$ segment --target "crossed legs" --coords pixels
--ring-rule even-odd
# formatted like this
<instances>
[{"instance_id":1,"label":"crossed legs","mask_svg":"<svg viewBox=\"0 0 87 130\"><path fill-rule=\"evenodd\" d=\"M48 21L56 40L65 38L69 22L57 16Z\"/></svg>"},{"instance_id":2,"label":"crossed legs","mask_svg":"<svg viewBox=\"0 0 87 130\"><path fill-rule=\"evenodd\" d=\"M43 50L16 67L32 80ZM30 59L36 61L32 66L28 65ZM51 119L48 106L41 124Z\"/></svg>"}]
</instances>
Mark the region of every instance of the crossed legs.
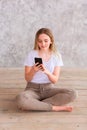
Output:
<instances>
[{"instance_id":1,"label":"crossed legs","mask_svg":"<svg viewBox=\"0 0 87 130\"><path fill-rule=\"evenodd\" d=\"M23 92L16 97L16 100L18 107L24 110L31 110L46 111L66 111L71 112L73 107L71 106L67 106L65 105L71 102L76 98L76 94L74 90L65 89L53 88L52 89L44 90L42 94L42 95L38 93L35 91L31 90L27 90Z\"/></svg>"}]
</instances>

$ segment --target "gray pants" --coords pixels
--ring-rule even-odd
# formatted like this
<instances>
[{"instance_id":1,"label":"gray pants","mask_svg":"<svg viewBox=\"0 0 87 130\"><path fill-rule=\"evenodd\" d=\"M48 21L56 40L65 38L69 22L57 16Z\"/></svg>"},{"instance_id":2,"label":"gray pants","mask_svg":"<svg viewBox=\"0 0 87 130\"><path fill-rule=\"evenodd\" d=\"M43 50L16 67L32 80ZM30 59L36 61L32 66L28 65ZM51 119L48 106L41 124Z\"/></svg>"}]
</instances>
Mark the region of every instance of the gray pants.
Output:
<instances>
[{"instance_id":1,"label":"gray pants","mask_svg":"<svg viewBox=\"0 0 87 130\"><path fill-rule=\"evenodd\" d=\"M48 111L52 111L52 106L59 106L64 105L73 101L76 97L76 93L75 91L71 89L67 89L63 88L62 89L54 86L53 84L48 83L44 84L40 84L32 83L29 82L27 85L26 89L16 97L16 101L18 108L20 108L24 110L33 110Z\"/></svg>"}]
</instances>

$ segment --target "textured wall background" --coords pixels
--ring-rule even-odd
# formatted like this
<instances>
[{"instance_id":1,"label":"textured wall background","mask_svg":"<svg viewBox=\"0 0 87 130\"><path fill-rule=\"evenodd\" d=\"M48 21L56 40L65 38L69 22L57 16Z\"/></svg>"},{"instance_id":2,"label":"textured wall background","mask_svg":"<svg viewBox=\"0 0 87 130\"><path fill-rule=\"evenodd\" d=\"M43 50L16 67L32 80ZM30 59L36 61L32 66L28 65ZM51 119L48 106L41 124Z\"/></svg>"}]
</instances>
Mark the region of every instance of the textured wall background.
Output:
<instances>
[{"instance_id":1,"label":"textured wall background","mask_svg":"<svg viewBox=\"0 0 87 130\"><path fill-rule=\"evenodd\" d=\"M53 32L55 38L55 42L57 43L58 48L62 55L64 63L66 67L87 67L87 0L36 0L0 0L0 67L19 67L23 66L23 62L26 56L29 51L33 46L34 41L34 37L37 30L42 27L46 27L50 28Z\"/></svg>"}]
</instances>

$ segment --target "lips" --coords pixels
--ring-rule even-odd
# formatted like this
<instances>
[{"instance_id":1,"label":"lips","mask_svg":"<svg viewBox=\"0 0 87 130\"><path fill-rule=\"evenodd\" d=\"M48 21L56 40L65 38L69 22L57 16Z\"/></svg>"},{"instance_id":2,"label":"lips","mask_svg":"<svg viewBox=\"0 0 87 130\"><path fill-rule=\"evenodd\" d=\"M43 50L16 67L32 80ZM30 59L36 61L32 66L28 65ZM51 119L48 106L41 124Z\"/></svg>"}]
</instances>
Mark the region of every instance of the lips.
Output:
<instances>
[{"instance_id":1,"label":"lips","mask_svg":"<svg viewBox=\"0 0 87 130\"><path fill-rule=\"evenodd\" d=\"M45 48L47 46L41 46L41 48Z\"/></svg>"}]
</instances>

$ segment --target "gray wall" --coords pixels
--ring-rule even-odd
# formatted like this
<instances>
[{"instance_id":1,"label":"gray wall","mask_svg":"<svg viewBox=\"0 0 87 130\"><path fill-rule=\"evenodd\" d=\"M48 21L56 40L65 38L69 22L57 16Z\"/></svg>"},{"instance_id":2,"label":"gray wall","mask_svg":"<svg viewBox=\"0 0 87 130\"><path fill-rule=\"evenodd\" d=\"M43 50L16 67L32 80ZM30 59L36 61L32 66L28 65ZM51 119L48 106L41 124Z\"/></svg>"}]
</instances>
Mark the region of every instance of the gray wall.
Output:
<instances>
[{"instance_id":1,"label":"gray wall","mask_svg":"<svg viewBox=\"0 0 87 130\"><path fill-rule=\"evenodd\" d=\"M46 27L50 28L53 32L55 39L56 44L58 48L62 55L65 66L66 67L87 67L87 0L0 0L0 67L19 67L23 66L23 62L28 53L33 46L34 41L34 37L37 30L42 27Z\"/></svg>"}]
</instances>

